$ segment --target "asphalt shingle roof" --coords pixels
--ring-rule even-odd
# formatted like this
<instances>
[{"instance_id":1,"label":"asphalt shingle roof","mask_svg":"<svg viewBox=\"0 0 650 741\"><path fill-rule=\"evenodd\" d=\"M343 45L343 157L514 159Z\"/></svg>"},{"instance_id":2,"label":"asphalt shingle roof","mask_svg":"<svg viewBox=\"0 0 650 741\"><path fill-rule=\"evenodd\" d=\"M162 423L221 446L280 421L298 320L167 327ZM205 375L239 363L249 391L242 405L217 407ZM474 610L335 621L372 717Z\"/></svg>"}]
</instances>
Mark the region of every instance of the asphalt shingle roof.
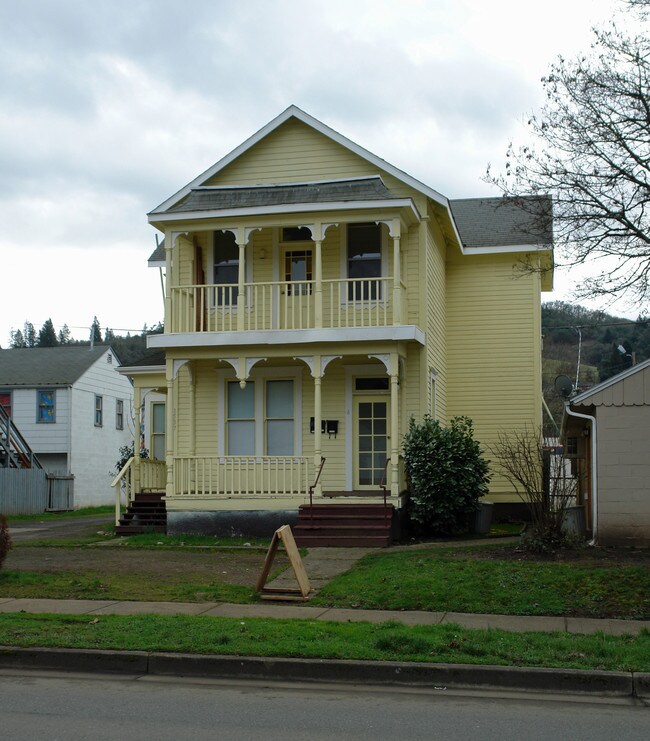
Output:
<instances>
[{"instance_id":1,"label":"asphalt shingle roof","mask_svg":"<svg viewBox=\"0 0 650 741\"><path fill-rule=\"evenodd\" d=\"M221 210L239 208L248 208L305 203L325 203L329 202L386 200L394 198L393 194L388 190L379 176L366 178L340 181L299 184L283 184L268 186L230 187L201 187L193 189L184 201L171 207L167 212L189 212L205 210Z\"/></svg>"},{"instance_id":2,"label":"asphalt shingle roof","mask_svg":"<svg viewBox=\"0 0 650 741\"><path fill-rule=\"evenodd\" d=\"M526 197L515 200L503 198L479 198L450 200L450 206L465 248L495 247L525 245L550 245L552 241L552 203L549 197Z\"/></svg>"},{"instance_id":3,"label":"asphalt shingle roof","mask_svg":"<svg viewBox=\"0 0 650 741\"><path fill-rule=\"evenodd\" d=\"M19 348L0 350L0 387L38 387L71 386L100 357L110 349L106 345L93 347L81 346L46 348ZM118 365L117 358L114 365Z\"/></svg>"}]
</instances>

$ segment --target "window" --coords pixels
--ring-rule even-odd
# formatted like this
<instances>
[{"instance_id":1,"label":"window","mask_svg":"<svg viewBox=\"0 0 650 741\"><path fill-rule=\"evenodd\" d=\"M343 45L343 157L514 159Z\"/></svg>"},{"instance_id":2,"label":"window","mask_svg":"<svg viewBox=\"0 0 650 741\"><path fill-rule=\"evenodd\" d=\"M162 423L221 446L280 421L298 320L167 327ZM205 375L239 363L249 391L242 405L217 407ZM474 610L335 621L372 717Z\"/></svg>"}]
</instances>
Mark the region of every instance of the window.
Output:
<instances>
[{"instance_id":1,"label":"window","mask_svg":"<svg viewBox=\"0 0 650 741\"><path fill-rule=\"evenodd\" d=\"M215 306L236 306L238 297L239 253L239 248L236 242L235 236L232 232L216 231L214 235L214 283L218 286L214 300Z\"/></svg>"},{"instance_id":2,"label":"window","mask_svg":"<svg viewBox=\"0 0 650 741\"><path fill-rule=\"evenodd\" d=\"M375 300L381 298L380 281L370 279L380 278L382 273L381 238L381 225L372 223L363 223L361 224L349 224L347 228L347 277L356 281L349 284L348 291L348 300Z\"/></svg>"},{"instance_id":3,"label":"window","mask_svg":"<svg viewBox=\"0 0 650 741\"><path fill-rule=\"evenodd\" d=\"M286 227L282 229L282 241L285 242L312 241L312 235L311 230L307 227Z\"/></svg>"},{"instance_id":4,"label":"window","mask_svg":"<svg viewBox=\"0 0 650 741\"><path fill-rule=\"evenodd\" d=\"M11 391L7 392L0 392L0 405L4 410L6 412L7 416L11 417Z\"/></svg>"},{"instance_id":5,"label":"window","mask_svg":"<svg viewBox=\"0 0 650 741\"><path fill-rule=\"evenodd\" d=\"M227 383L227 426L228 454L237 456L250 455L255 455L255 382L248 382L243 389L237 381Z\"/></svg>"},{"instance_id":6,"label":"window","mask_svg":"<svg viewBox=\"0 0 650 741\"><path fill-rule=\"evenodd\" d=\"M296 430L294 388L294 381L287 379L275 379L263 381L249 381L242 390L238 381L226 381L226 454L234 456L252 456L256 455L279 456L295 455L295 436Z\"/></svg>"},{"instance_id":7,"label":"window","mask_svg":"<svg viewBox=\"0 0 650 741\"><path fill-rule=\"evenodd\" d=\"M285 254L285 282L299 282L304 281L304 283L287 287L287 294L291 295L292 290L295 295L306 295L311 294L312 268L312 254L311 250L303 250L299 251L287 251Z\"/></svg>"},{"instance_id":8,"label":"window","mask_svg":"<svg viewBox=\"0 0 650 741\"><path fill-rule=\"evenodd\" d=\"M355 379L355 391L389 391L389 378L384 376L385 377L359 377Z\"/></svg>"},{"instance_id":9,"label":"window","mask_svg":"<svg viewBox=\"0 0 650 741\"><path fill-rule=\"evenodd\" d=\"M103 397L100 395L95 395L94 416L94 423L96 427L101 427L103 424Z\"/></svg>"},{"instance_id":10,"label":"window","mask_svg":"<svg viewBox=\"0 0 650 741\"><path fill-rule=\"evenodd\" d=\"M161 460L165 460L166 456L165 447L165 402L153 402L151 408L151 438L150 451L152 459Z\"/></svg>"},{"instance_id":11,"label":"window","mask_svg":"<svg viewBox=\"0 0 650 741\"><path fill-rule=\"evenodd\" d=\"M56 391L51 389L43 389L37 391L37 423L55 423L56 419Z\"/></svg>"},{"instance_id":12,"label":"window","mask_svg":"<svg viewBox=\"0 0 650 741\"><path fill-rule=\"evenodd\" d=\"M124 404L123 400L118 399L116 402L116 430L124 430Z\"/></svg>"},{"instance_id":13,"label":"window","mask_svg":"<svg viewBox=\"0 0 650 741\"><path fill-rule=\"evenodd\" d=\"M292 380L268 380L266 384L266 417L265 426L266 454L270 456L277 455L294 455L294 407L293 384Z\"/></svg>"}]
</instances>

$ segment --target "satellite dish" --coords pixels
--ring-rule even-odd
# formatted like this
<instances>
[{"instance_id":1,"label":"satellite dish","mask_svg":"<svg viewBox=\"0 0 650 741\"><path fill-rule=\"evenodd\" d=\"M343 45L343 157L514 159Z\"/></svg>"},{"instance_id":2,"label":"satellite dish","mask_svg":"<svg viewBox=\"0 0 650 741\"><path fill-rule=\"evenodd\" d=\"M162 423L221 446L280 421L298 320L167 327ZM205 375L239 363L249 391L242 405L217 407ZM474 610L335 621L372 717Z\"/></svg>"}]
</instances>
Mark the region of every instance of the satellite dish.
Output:
<instances>
[{"instance_id":1,"label":"satellite dish","mask_svg":"<svg viewBox=\"0 0 650 741\"><path fill-rule=\"evenodd\" d=\"M560 375L556 377L554 384L555 389L560 396L565 399L569 398L574 389L573 384L571 380L568 376L564 375Z\"/></svg>"}]
</instances>

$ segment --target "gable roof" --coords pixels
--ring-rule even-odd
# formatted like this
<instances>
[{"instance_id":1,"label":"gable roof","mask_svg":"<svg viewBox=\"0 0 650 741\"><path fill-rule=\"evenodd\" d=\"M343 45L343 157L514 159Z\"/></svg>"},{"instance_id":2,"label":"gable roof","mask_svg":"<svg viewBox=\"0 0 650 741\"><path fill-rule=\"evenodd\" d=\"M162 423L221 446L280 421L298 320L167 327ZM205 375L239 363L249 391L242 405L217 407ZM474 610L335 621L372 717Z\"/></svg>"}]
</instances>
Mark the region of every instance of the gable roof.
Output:
<instances>
[{"instance_id":1,"label":"gable roof","mask_svg":"<svg viewBox=\"0 0 650 741\"><path fill-rule=\"evenodd\" d=\"M649 359L614 376L584 392L580 393L570 400L571 406L577 405L614 406L629 406L650 404L650 359Z\"/></svg>"},{"instance_id":2,"label":"gable roof","mask_svg":"<svg viewBox=\"0 0 650 741\"><path fill-rule=\"evenodd\" d=\"M448 208L448 199L438 192L360 146L292 104L284 111L220 160L150 212L150 220L155 222L154 216L165 212L188 195L193 188L200 186L268 135L290 119L294 118L313 128L327 137L388 173L418 191L424 194L443 207Z\"/></svg>"},{"instance_id":3,"label":"gable roof","mask_svg":"<svg viewBox=\"0 0 650 741\"><path fill-rule=\"evenodd\" d=\"M0 387L40 387L71 386L103 355L110 351L115 354L109 346L97 346L93 348L86 346L73 346L71 347L37 348L19 348L0 350Z\"/></svg>"}]
</instances>

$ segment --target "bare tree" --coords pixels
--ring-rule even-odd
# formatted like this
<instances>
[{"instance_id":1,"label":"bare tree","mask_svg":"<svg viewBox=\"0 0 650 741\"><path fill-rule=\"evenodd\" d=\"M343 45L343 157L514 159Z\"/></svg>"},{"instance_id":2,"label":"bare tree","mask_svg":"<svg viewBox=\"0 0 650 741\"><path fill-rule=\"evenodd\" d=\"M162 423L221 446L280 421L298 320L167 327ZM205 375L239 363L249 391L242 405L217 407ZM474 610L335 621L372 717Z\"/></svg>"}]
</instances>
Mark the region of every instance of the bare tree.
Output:
<instances>
[{"instance_id":1,"label":"bare tree","mask_svg":"<svg viewBox=\"0 0 650 741\"><path fill-rule=\"evenodd\" d=\"M496 442L488 449L495 467L512 486L519 497L528 507L531 518L531 529L529 542L533 548L541 550L551 550L567 541L564 531L567 508L575 503L576 480L567 475L563 460L552 461L541 430L528 428L523 430L499 434Z\"/></svg>"},{"instance_id":2,"label":"bare tree","mask_svg":"<svg viewBox=\"0 0 650 741\"><path fill-rule=\"evenodd\" d=\"M643 12L636 16L642 31L636 37L625 34L613 26L605 30L594 30L594 40L589 53L572 60L558 58L542 81L547 101L540 111L527 121L532 143L518 147L510 145L506 157L505 172L497 175L488 167L486 180L498 186L506 197L512 198L524 209L534 207L536 201L522 196L545 194L552 195L554 207L554 238L561 262L567 265L587 263L600 268L599 274L585 282L577 293L582 296L629 296L645 302L650 296L650 40L645 30L647 16ZM648 1L632 0L628 5L648 6Z\"/></svg>"}]
</instances>

